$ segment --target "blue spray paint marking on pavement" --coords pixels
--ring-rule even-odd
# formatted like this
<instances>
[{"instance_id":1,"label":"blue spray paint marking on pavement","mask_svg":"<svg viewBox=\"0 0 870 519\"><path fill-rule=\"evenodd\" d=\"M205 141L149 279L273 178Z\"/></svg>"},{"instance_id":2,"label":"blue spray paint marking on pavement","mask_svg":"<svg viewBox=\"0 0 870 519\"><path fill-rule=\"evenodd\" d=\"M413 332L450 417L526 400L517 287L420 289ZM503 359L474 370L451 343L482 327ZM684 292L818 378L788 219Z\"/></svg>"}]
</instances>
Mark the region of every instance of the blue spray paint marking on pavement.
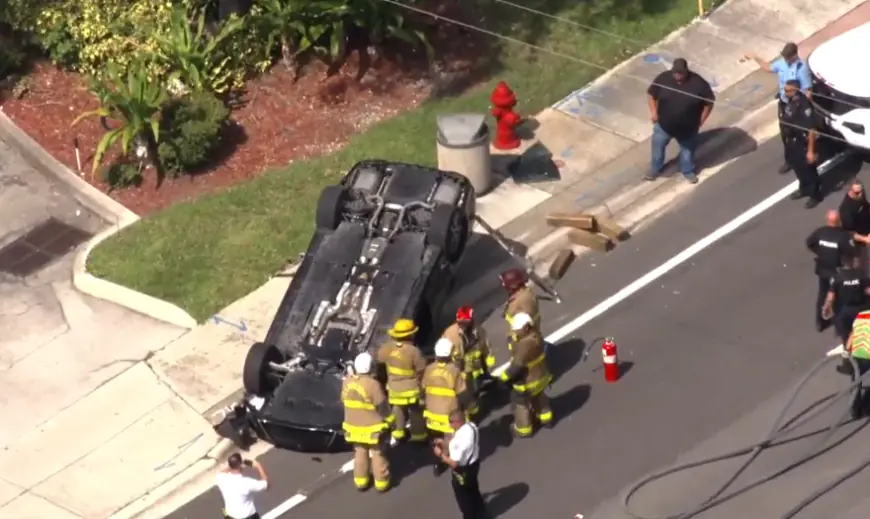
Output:
<instances>
[{"instance_id":1,"label":"blue spray paint marking on pavement","mask_svg":"<svg viewBox=\"0 0 870 519\"><path fill-rule=\"evenodd\" d=\"M658 63L661 59L660 55L650 53L652 54L646 54L643 58L645 62L650 63Z\"/></svg>"},{"instance_id":2,"label":"blue spray paint marking on pavement","mask_svg":"<svg viewBox=\"0 0 870 519\"><path fill-rule=\"evenodd\" d=\"M154 471L159 471L171 467L175 465L175 460L191 447L201 438L204 436L204 433L199 433L194 437L186 442L178 446L176 454L168 460L154 468Z\"/></svg>"},{"instance_id":3,"label":"blue spray paint marking on pavement","mask_svg":"<svg viewBox=\"0 0 870 519\"><path fill-rule=\"evenodd\" d=\"M217 324L221 324L222 323L233 327L244 333L248 330L246 323L240 319L238 323L231 322L222 317L218 315L214 315L212 318L213 322Z\"/></svg>"},{"instance_id":4,"label":"blue spray paint marking on pavement","mask_svg":"<svg viewBox=\"0 0 870 519\"><path fill-rule=\"evenodd\" d=\"M628 167L621 170L617 173L604 180L597 178L591 179L593 186L575 199L575 204L581 204L588 199L592 198L599 192L605 189L624 183L627 176L634 175L634 168Z\"/></svg>"}]
</instances>

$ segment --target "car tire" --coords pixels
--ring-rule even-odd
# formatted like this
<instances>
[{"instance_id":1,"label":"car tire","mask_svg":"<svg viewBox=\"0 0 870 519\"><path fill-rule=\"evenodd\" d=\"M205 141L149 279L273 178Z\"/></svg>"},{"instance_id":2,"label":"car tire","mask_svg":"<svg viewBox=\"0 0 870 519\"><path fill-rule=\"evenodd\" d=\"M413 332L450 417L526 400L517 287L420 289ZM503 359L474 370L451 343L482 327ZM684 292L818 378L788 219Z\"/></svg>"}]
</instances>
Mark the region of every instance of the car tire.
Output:
<instances>
[{"instance_id":1,"label":"car tire","mask_svg":"<svg viewBox=\"0 0 870 519\"><path fill-rule=\"evenodd\" d=\"M316 226L318 230L334 231L338 227L342 220L343 207L346 191L345 186L327 186L321 193L318 202L316 212Z\"/></svg>"},{"instance_id":2,"label":"car tire","mask_svg":"<svg viewBox=\"0 0 870 519\"><path fill-rule=\"evenodd\" d=\"M252 345L247 354L243 369L243 386L246 392L250 394L261 396L269 394L275 389L276 385L269 369L269 363L279 363L283 361L283 356L279 350L274 346L265 344L260 342L257 342Z\"/></svg>"},{"instance_id":3,"label":"car tire","mask_svg":"<svg viewBox=\"0 0 870 519\"><path fill-rule=\"evenodd\" d=\"M428 245L439 247L451 263L456 263L462 256L468 238L469 224L467 217L456 207L445 205L438 205L433 209L430 227L427 237Z\"/></svg>"}]
</instances>

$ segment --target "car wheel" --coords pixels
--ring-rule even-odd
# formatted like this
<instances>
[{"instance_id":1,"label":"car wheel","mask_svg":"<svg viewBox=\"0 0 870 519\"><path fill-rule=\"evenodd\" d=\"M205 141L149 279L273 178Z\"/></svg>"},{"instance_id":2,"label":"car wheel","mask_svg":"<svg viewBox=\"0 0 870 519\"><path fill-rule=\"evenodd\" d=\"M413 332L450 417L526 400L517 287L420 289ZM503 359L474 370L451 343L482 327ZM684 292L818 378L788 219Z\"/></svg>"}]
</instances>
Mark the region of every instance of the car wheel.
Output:
<instances>
[{"instance_id":1,"label":"car wheel","mask_svg":"<svg viewBox=\"0 0 870 519\"><path fill-rule=\"evenodd\" d=\"M457 208L446 205L437 205L433 211L430 228L427 237L428 243L442 249L449 262L455 263L461 258L468 236L468 221L464 214Z\"/></svg>"},{"instance_id":2,"label":"car wheel","mask_svg":"<svg viewBox=\"0 0 870 519\"><path fill-rule=\"evenodd\" d=\"M316 226L318 230L326 230L331 231L336 229L342 221L343 205L346 191L343 186L327 186L321 193L318 202L316 212Z\"/></svg>"},{"instance_id":3,"label":"car wheel","mask_svg":"<svg viewBox=\"0 0 870 519\"><path fill-rule=\"evenodd\" d=\"M279 350L274 346L256 342L252 346L249 350L246 357L243 369L243 387L247 393L260 396L269 394L275 389L276 385L270 371L269 363L281 363L283 360L283 356Z\"/></svg>"}]
</instances>

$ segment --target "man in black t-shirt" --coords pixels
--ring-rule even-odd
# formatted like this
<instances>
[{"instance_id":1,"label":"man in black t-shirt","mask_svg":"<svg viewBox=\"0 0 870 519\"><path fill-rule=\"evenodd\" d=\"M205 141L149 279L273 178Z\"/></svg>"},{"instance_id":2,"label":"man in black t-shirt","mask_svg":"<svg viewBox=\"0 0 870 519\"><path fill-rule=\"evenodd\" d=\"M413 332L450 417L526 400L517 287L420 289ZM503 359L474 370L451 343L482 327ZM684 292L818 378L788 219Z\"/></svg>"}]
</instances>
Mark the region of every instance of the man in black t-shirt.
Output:
<instances>
[{"instance_id":1,"label":"man in black t-shirt","mask_svg":"<svg viewBox=\"0 0 870 519\"><path fill-rule=\"evenodd\" d=\"M644 178L651 181L656 179L663 169L667 144L674 138L680 145L679 164L681 172L690 183L697 183L697 175L695 170L694 157L699 131L711 113L715 99L711 86L705 79L689 70L686 60L678 57L673 63L671 70L659 74L647 90L650 115L653 123L651 171Z\"/></svg>"},{"instance_id":2,"label":"man in black t-shirt","mask_svg":"<svg viewBox=\"0 0 870 519\"><path fill-rule=\"evenodd\" d=\"M856 234L865 236L870 234L870 204L867 200L862 183L856 179L852 184L848 192L841 203L839 209L840 216L843 228Z\"/></svg>"}]
</instances>

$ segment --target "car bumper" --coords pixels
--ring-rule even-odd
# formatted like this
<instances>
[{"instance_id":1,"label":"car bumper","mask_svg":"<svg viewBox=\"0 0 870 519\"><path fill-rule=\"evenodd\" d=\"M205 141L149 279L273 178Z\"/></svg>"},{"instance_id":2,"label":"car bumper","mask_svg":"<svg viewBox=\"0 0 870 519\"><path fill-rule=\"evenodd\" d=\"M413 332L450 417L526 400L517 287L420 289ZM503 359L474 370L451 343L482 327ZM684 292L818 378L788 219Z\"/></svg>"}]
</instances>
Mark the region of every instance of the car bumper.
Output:
<instances>
[{"instance_id":1,"label":"car bumper","mask_svg":"<svg viewBox=\"0 0 870 519\"><path fill-rule=\"evenodd\" d=\"M813 102L818 112L823 116L829 131L852 146L861 148L870 149L870 99L859 98L841 93L820 81L817 77L814 86L814 95Z\"/></svg>"},{"instance_id":2,"label":"car bumper","mask_svg":"<svg viewBox=\"0 0 870 519\"><path fill-rule=\"evenodd\" d=\"M327 426L318 426L294 423L279 419L261 411L264 403L261 398L247 396L229 411L223 421L215 429L221 436L231 440L240 448L247 449L254 440L261 440L282 449L310 453L325 453L346 451L349 447L344 439L344 434L340 423Z\"/></svg>"}]
</instances>

